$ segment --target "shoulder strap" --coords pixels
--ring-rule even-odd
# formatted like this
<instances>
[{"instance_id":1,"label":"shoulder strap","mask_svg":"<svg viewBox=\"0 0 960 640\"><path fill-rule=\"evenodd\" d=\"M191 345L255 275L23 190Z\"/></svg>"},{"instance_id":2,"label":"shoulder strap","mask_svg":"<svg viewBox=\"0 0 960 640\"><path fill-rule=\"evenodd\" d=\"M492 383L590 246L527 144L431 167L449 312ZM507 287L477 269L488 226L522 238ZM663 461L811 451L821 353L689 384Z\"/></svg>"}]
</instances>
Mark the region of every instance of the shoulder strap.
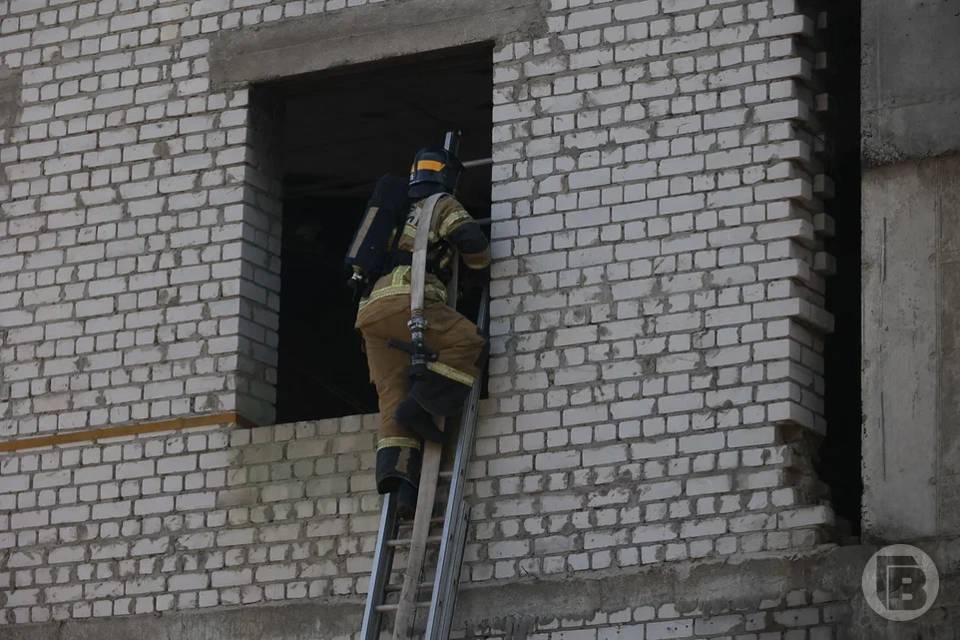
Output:
<instances>
[{"instance_id":1,"label":"shoulder strap","mask_svg":"<svg viewBox=\"0 0 960 640\"><path fill-rule=\"evenodd\" d=\"M425 287L427 254L429 243L429 236L436 207L440 199L446 194L442 192L429 196L423 204L416 231L413 250L411 274L411 316L422 312L424 305L424 295Z\"/></svg>"}]
</instances>

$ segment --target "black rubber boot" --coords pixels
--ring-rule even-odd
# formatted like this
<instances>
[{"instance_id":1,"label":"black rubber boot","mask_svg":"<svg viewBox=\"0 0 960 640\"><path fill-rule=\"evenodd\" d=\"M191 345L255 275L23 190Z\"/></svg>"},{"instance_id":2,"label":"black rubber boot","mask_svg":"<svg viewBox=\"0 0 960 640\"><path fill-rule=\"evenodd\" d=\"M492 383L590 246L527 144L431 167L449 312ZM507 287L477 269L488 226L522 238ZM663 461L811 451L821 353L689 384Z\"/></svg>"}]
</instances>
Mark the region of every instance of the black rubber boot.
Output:
<instances>
[{"instance_id":1,"label":"black rubber boot","mask_svg":"<svg viewBox=\"0 0 960 640\"><path fill-rule=\"evenodd\" d=\"M430 413L438 416L447 417L455 416L461 411L472 388L463 384L440 375L432 371L428 371L424 377L415 380L411 386L409 396L415 399L420 406Z\"/></svg>"},{"instance_id":2,"label":"black rubber boot","mask_svg":"<svg viewBox=\"0 0 960 640\"><path fill-rule=\"evenodd\" d=\"M418 488L407 482L401 482L395 490L397 493L397 514L400 519L412 519L415 515L418 492Z\"/></svg>"},{"instance_id":3,"label":"black rubber boot","mask_svg":"<svg viewBox=\"0 0 960 640\"><path fill-rule=\"evenodd\" d=\"M444 441L444 433L437 428L433 416L412 397L409 396L399 404L395 414L396 420L403 426L411 430L425 440L441 443Z\"/></svg>"}]
</instances>

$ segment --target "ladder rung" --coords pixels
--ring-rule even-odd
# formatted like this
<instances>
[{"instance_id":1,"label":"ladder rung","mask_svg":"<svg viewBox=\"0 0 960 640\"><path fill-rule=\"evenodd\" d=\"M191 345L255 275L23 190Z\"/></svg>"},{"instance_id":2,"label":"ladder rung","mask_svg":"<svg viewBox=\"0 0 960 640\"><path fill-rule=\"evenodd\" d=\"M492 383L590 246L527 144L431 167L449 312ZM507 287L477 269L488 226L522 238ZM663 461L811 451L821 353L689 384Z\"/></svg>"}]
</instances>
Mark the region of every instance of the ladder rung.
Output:
<instances>
[{"instance_id":1,"label":"ladder rung","mask_svg":"<svg viewBox=\"0 0 960 640\"><path fill-rule=\"evenodd\" d=\"M436 516L431 518L430 524L443 524L445 520L444 516ZM399 527L409 527L413 526L413 520L408 521L400 522Z\"/></svg>"},{"instance_id":2,"label":"ladder rung","mask_svg":"<svg viewBox=\"0 0 960 640\"><path fill-rule=\"evenodd\" d=\"M375 606L378 612L390 612L395 611L399 608L399 604L384 604ZM421 602L416 602L415 604L416 608L423 609L428 609L431 604L429 601L425 601Z\"/></svg>"},{"instance_id":3,"label":"ladder rung","mask_svg":"<svg viewBox=\"0 0 960 640\"><path fill-rule=\"evenodd\" d=\"M438 477L444 479L449 479L453 477L453 472L451 471L441 471L438 473Z\"/></svg>"},{"instance_id":4,"label":"ladder rung","mask_svg":"<svg viewBox=\"0 0 960 640\"><path fill-rule=\"evenodd\" d=\"M412 539L407 538L403 539L398 539L390 540L386 543L392 547L406 546L412 544ZM426 544L434 544L438 543L442 540L442 536L431 536L426 539Z\"/></svg>"},{"instance_id":5,"label":"ladder rung","mask_svg":"<svg viewBox=\"0 0 960 640\"><path fill-rule=\"evenodd\" d=\"M385 591L389 593L394 592L398 592L402 590L402 585L398 584L390 584L385 587ZM433 589L433 582L422 582L418 584L418 590L427 589Z\"/></svg>"}]
</instances>

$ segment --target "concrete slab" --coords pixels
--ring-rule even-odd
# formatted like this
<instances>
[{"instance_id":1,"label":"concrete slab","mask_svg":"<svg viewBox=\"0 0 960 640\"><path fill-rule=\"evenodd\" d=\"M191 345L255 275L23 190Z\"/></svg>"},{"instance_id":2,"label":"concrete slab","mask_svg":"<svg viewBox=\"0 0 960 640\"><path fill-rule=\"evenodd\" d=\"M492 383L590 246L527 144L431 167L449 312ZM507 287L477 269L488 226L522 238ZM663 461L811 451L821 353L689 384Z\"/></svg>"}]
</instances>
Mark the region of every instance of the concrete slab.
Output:
<instances>
[{"instance_id":1,"label":"concrete slab","mask_svg":"<svg viewBox=\"0 0 960 640\"><path fill-rule=\"evenodd\" d=\"M359 603L340 603L313 601L307 605L285 604L273 606L258 605L227 609L200 610L189 612L180 611L165 615L121 616L81 621L73 620L60 623L4 626L0 636L5 640L123 640L329 640L335 638L348 638L358 629L362 609Z\"/></svg>"},{"instance_id":2,"label":"concrete slab","mask_svg":"<svg viewBox=\"0 0 960 640\"><path fill-rule=\"evenodd\" d=\"M880 166L906 159L936 156L960 149L960 90L960 27L960 0L862 0L862 97L863 133L862 156L867 166Z\"/></svg>"},{"instance_id":3,"label":"concrete slab","mask_svg":"<svg viewBox=\"0 0 960 640\"><path fill-rule=\"evenodd\" d=\"M322 14L265 27L218 33L212 44L210 58L212 83L217 86L257 82L390 58L436 51L453 47L484 42L507 42L514 38L529 39L544 32L546 27L540 0L405 0L365 5L346 12Z\"/></svg>"},{"instance_id":4,"label":"concrete slab","mask_svg":"<svg viewBox=\"0 0 960 640\"><path fill-rule=\"evenodd\" d=\"M960 272L957 259L958 198L960 194L960 155L866 170L863 182L863 302L864 534L871 538L897 541L959 532L960 519L953 515L960 509L956 487L960 465Z\"/></svg>"},{"instance_id":5,"label":"concrete slab","mask_svg":"<svg viewBox=\"0 0 960 640\"><path fill-rule=\"evenodd\" d=\"M510 640L525 640L533 635L537 621L556 624L559 620L591 619L598 612L616 612L646 606L673 605L680 617L699 619L731 613L767 612L754 617L754 622L771 622L771 611L782 605L788 594L804 593L816 584L816 593L830 597L832 618L819 620L826 626L850 617L850 624L841 624L837 640L898 640L921 637L925 640L955 640L954 629L960 628L960 548L953 539L922 545L941 572L941 590L934 610L916 622L891 624L874 614L865 604L860 588L863 566L876 549L868 546L826 547L791 557L739 557L670 563L505 583L494 582L465 589L459 597L454 629L466 629L468 638L490 637L483 629L509 629ZM260 605L144 616L115 617L101 620L74 620L58 623L5 626L1 635L6 640L93 640L106 637L115 640L169 639L184 640L328 640L351 638L359 628L362 604L353 600L304 601L279 605ZM817 601L804 613L816 612ZM734 615L732 627L742 622Z\"/></svg>"}]
</instances>

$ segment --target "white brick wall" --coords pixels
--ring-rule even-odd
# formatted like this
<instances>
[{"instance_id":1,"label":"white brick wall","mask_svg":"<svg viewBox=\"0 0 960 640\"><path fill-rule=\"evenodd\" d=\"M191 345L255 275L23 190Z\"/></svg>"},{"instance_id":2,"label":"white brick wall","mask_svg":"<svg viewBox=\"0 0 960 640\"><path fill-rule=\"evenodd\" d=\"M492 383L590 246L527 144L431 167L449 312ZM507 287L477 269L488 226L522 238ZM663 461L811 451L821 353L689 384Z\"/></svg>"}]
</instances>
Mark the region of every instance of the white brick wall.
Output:
<instances>
[{"instance_id":1,"label":"white brick wall","mask_svg":"<svg viewBox=\"0 0 960 640\"><path fill-rule=\"evenodd\" d=\"M805 546L819 542L816 526L831 524L829 510L812 505L805 489L781 494L794 474L810 474L808 448L781 425L794 424L822 432L822 337L832 321L822 309L824 282L811 268L819 242L811 222L823 206L813 195L815 117L811 116L811 64L798 51L813 25L795 2L633 2L595 3L554 0L548 20L553 37L503 46L495 53L494 208L493 356L490 369L497 410L481 427L477 466L477 521L492 524L469 550L473 580ZM553 541L510 563L485 546L532 538ZM568 491L567 500L516 497L526 489ZM517 436L530 444L529 454L516 457ZM795 520L782 510L792 502L805 516ZM812 529L783 527L807 517ZM518 511L502 509L504 500L517 502ZM616 496L605 505L594 496Z\"/></svg>"},{"instance_id":2,"label":"white brick wall","mask_svg":"<svg viewBox=\"0 0 960 640\"><path fill-rule=\"evenodd\" d=\"M823 337L833 322L825 310L821 230L829 228L813 185L820 166L812 66L805 53L813 23L795 0L549 0L542 38L498 44L494 52L491 398L485 405L471 470L474 511L463 577L474 582L811 547L828 535L833 515L814 490L809 433L823 431ZM43 0L0 0L0 64L20 75L19 112L0 135L0 439L233 409L261 422L271 422L279 301L279 221L269 105L252 111L249 90L211 90L206 56L214 33L366 4L363 0L48 3ZM210 431L0 456L0 587L7 596L0 622L34 622L363 592L375 527L370 424L358 419L234 432ZM542 639L629 637L641 626L648 639L712 635L693 614L680 623L634 616L540 631Z\"/></svg>"},{"instance_id":3,"label":"white brick wall","mask_svg":"<svg viewBox=\"0 0 960 640\"><path fill-rule=\"evenodd\" d=\"M248 430L198 429L140 438L126 437L103 444L86 444L8 455L0 459L0 595L0 624L125 614L364 592L376 530L379 501L373 485L373 446L376 415Z\"/></svg>"},{"instance_id":4,"label":"white brick wall","mask_svg":"<svg viewBox=\"0 0 960 640\"><path fill-rule=\"evenodd\" d=\"M209 34L218 29L325 10L323 1L231 10L231 2L179 2L153 7L122 3L55 6L14 0L0 3L0 64L21 76L19 118L0 132L0 211L0 365L0 438L240 408L250 419L271 422L278 297L250 289L276 281L279 225L259 222L277 214L255 195L245 199L243 182L269 194L250 134L246 90L210 93L206 57ZM264 230L244 239L243 226Z\"/></svg>"},{"instance_id":5,"label":"white brick wall","mask_svg":"<svg viewBox=\"0 0 960 640\"><path fill-rule=\"evenodd\" d=\"M0 625L317 597L365 594L378 521L379 500L373 482L375 415L252 429L206 428L11 454L0 459L0 603ZM549 574L591 569L621 568L716 555L746 554L764 550L808 546L832 516L828 508L799 506L796 489L781 489L783 479L745 470L760 467L780 469L787 447L761 446L763 429L748 429L752 441L739 450L678 459L673 438L667 447L634 443L646 451L629 453L626 444L502 457L497 477L473 474L474 525L465 558L463 579L480 582L516 577L516 572Z\"/></svg>"}]
</instances>

